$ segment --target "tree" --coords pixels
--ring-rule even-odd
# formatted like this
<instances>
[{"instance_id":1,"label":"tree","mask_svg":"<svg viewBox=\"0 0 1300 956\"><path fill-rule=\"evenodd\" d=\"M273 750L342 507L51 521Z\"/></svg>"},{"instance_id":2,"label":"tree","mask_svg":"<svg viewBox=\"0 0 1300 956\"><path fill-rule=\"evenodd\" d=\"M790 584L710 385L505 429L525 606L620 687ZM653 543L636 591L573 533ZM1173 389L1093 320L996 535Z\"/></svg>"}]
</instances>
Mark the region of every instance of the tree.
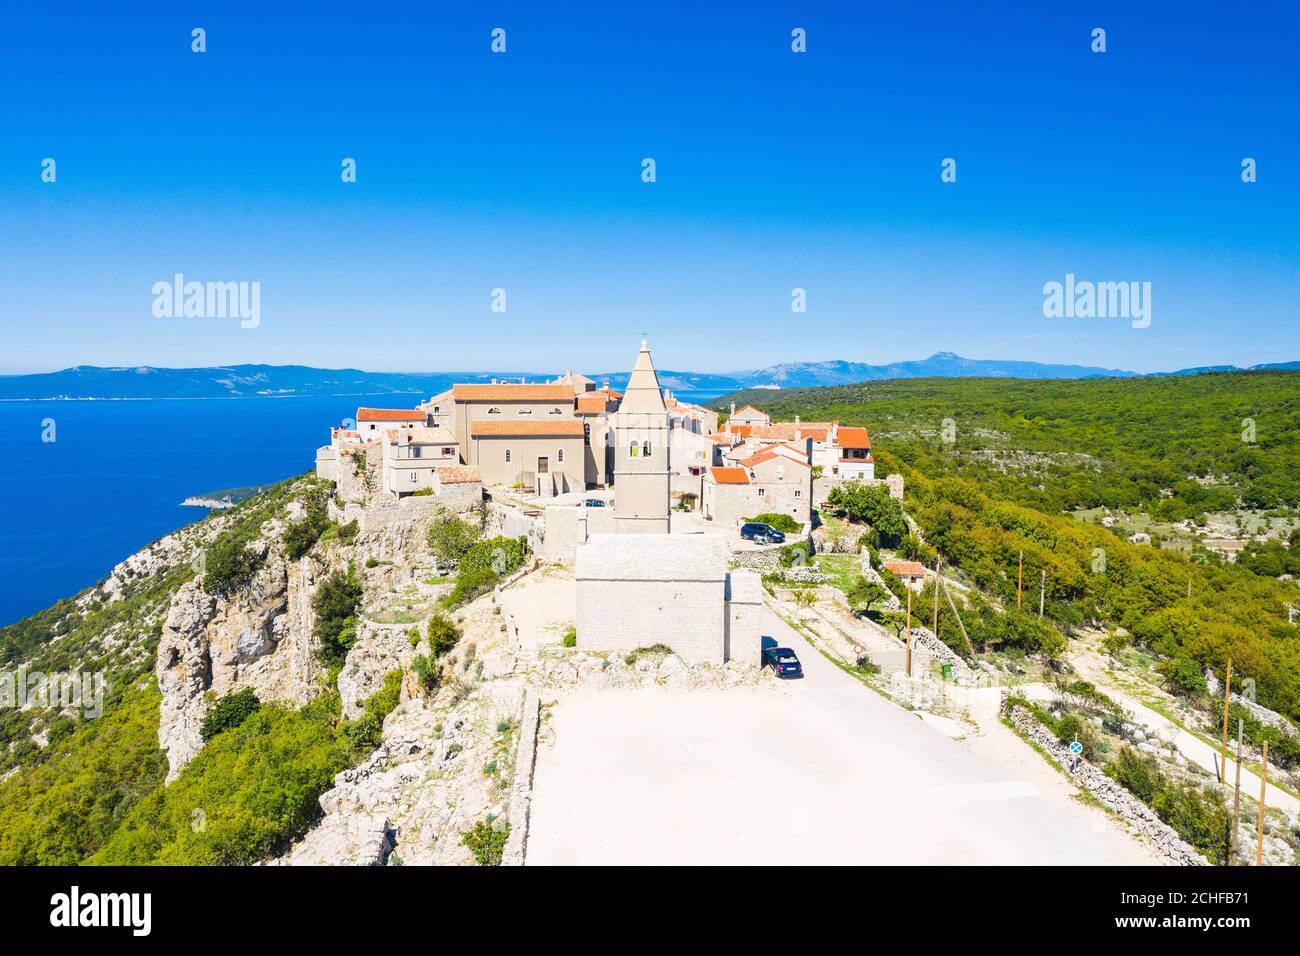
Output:
<instances>
[{"instance_id":1,"label":"tree","mask_svg":"<svg viewBox=\"0 0 1300 956\"><path fill-rule=\"evenodd\" d=\"M326 577L318 589L312 603L316 617L314 635L319 645L318 656L328 667L340 665L355 642L356 614L364 592L350 563L346 571L339 570Z\"/></svg>"},{"instance_id":2,"label":"tree","mask_svg":"<svg viewBox=\"0 0 1300 956\"><path fill-rule=\"evenodd\" d=\"M869 580L863 577L857 577L846 595L849 606L855 614L869 614L872 605L887 601L891 595L889 591L877 582Z\"/></svg>"},{"instance_id":3,"label":"tree","mask_svg":"<svg viewBox=\"0 0 1300 956\"><path fill-rule=\"evenodd\" d=\"M1198 664L1190 658L1181 656L1163 660L1157 664L1156 670L1164 678L1166 687L1172 692L1180 696L1191 698L1207 693L1207 682Z\"/></svg>"},{"instance_id":4,"label":"tree","mask_svg":"<svg viewBox=\"0 0 1300 956\"><path fill-rule=\"evenodd\" d=\"M225 695L220 699L214 707L205 717L201 725L201 737L205 742L223 731L239 725L250 715L259 709L260 701L251 687Z\"/></svg>"},{"instance_id":5,"label":"tree","mask_svg":"<svg viewBox=\"0 0 1300 956\"><path fill-rule=\"evenodd\" d=\"M431 552L440 567L456 567L466 552L480 535L479 529L473 524L443 511L434 518L428 533L428 542Z\"/></svg>"},{"instance_id":6,"label":"tree","mask_svg":"<svg viewBox=\"0 0 1300 956\"><path fill-rule=\"evenodd\" d=\"M901 503L890 495L886 487L855 482L850 482L833 488L827 499L827 503L852 521L869 523L876 545L884 547L896 547L908 533L908 526L905 520Z\"/></svg>"}]
</instances>

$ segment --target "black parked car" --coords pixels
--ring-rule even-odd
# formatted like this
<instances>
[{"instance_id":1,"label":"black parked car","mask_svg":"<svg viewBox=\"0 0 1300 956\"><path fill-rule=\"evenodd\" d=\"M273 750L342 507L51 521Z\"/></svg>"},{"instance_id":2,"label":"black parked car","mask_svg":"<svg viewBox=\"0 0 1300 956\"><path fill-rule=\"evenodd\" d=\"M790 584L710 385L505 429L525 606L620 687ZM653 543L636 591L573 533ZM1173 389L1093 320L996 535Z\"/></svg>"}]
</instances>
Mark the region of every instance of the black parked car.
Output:
<instances>
[{"instance_id":1,"label":"black parked car","mask_svg":"<svg viewBox=\"0 0 1300 956\"><path fill-rule=\"evenodd\" d=\"M757 522L746 522L741 527L741 538L760 544L768 544L785 543L785 534L766 524Z\"/></svg>"},{"instance_id":2,"label":"black parked car","mask_svg":"<svg viewBox=\"0 0 1300 956\"><path fill-rule=\"evenodd\" d=\"M803 677L801 665L794 651L786 647L769 647L764 650L763 655L764 664L772 667L777 676L783 678Z\"/></svg>"}]
</instances>

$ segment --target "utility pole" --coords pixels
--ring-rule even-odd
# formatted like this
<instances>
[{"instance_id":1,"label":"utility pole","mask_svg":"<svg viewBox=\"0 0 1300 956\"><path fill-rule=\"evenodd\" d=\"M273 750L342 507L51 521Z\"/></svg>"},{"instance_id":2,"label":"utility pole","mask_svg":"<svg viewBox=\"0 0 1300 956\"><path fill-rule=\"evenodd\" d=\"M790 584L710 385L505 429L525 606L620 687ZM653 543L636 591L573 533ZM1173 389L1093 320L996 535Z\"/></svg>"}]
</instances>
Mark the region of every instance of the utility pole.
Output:
<instances>
[{"instance_id":1,"label":"utility pole","mask_svg":"<svg viewBox=\"0 0 1300 956\"><path fill-rule=\"evenodd\" d=\"M1023 567L1023 549L1019 554L1018 580L1017 597L1017 609L1021 611L1022 603Z\"/></svg>"},{"instance_id":2,"label":"utility pole","mask_svg":"<svg viewBox=\"0 0 1300 956\"><path fill-rule=\"evenodd\" d=\"M906 673L908 677L912 677L912 654L911 621L912 591L911 581L910 577L907 581L906 649Z\"/></svg>"},{"instance_id":3,"label":"utility pole","mask_svg":"<svg viewBox=\"0 0 1300 956\"><path fill-rule=\"evenodd\" d=\"M1041 573L1040 596L1039 618L1042 619L1044 612L1045 590L1046 573L1044 569Z\"/></svg>"},{"instance_id":4,"label":"utility pole","mask_svg":"<svg viewBox=\"0 0 1300 956\"><path fill-rule=\"evenodd\" d=\"M933 612L933 626L932 630L936 638L938 638L939 630L939 592L940 574L942 561L941 557L936 557L936 563L933 598L934 607Z\"/></svg>"},{"instance_id":5,"label":"utility pole","mask_svg":"<svg viewBox=\"0 0 1300 956\"><path fill-rule=\"evenodd\" d=\"M1263 743L1261 777L1261 785L1258 811L1257 834L1258 832L1256 866L1262 865L1264 830L1264 823L1266 787L1268 764L1268 743L1266 739Z\"/></svg>"},{"instance_id":6,"label":"utility pole","mask_svg":"<svg viewBox=\"0 0 1300 956\"><path fill-rule=\"evenodd\" d=\"M1227 663L1224 686L1223 726L1222 747L1221 782L1226 784L1226 762L1228 743L1228 726L1230 695L1230 688L1232 672L1232 660L1229 656Z\"/></svg>"},{"instance_id":7,"label":"utility pole","mask_svg":"<svg viewBox=\"0 0 1300 956\"><path fill-rule=\"evenodd\" d=\"M944 593L962 634L965 645L970 654L974 655L974 649L965 628L959 613L951 596L950 591L945 583L943 587Z\"/></svg>"},{"instance_id":8,"label":"utility pole","mask_svg":"<svg viewBox=\"0 0 1300 956\"><path fill-rule=\"evenodd\" d=\"M1233 810L1232 847L1236 847L1238 843L1241 773L1241 761L1242 743L1244 722L1239 717L1238 726L1238 735Z\"/></svg>"}]
</instances>

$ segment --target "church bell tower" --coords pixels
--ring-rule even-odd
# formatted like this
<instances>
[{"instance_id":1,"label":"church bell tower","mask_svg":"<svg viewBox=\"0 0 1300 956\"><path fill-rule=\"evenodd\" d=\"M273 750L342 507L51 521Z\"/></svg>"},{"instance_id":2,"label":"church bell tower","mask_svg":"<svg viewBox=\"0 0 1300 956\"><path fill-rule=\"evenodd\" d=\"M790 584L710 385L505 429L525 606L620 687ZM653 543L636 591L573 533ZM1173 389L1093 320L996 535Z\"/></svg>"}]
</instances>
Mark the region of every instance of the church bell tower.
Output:
<instances>
[{"instance_id":1,"label":"church bell tower","mask_svg":"<svg viewBox=\"0 0 1300 956\"><path fill-rule=\"evenodd\" d=\"M671 506L668 434L668 415L647 342L643 338L635 366L618 410L612 415L615 466L614 505L615 530L620 533L669 533Z\"/></svg>"}]
</instances>

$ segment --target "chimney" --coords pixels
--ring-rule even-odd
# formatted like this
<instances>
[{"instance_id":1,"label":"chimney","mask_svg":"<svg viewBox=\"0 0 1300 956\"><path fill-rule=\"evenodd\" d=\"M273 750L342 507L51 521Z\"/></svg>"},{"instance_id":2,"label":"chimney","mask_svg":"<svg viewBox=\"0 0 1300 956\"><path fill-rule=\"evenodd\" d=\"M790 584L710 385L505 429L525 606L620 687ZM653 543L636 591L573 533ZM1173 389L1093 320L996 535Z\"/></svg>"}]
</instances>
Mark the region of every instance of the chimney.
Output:
<instances>
[{"instance_id":1,"label":"chimney","mask_svg":"<svg viewBox=\"0 0 1300 956\"><path fill-rule=\"evenodd\" d=\"M734 417L735 412L736 408L734 401L730 405L730 417Z\"/></svg>"}]
</instances>

